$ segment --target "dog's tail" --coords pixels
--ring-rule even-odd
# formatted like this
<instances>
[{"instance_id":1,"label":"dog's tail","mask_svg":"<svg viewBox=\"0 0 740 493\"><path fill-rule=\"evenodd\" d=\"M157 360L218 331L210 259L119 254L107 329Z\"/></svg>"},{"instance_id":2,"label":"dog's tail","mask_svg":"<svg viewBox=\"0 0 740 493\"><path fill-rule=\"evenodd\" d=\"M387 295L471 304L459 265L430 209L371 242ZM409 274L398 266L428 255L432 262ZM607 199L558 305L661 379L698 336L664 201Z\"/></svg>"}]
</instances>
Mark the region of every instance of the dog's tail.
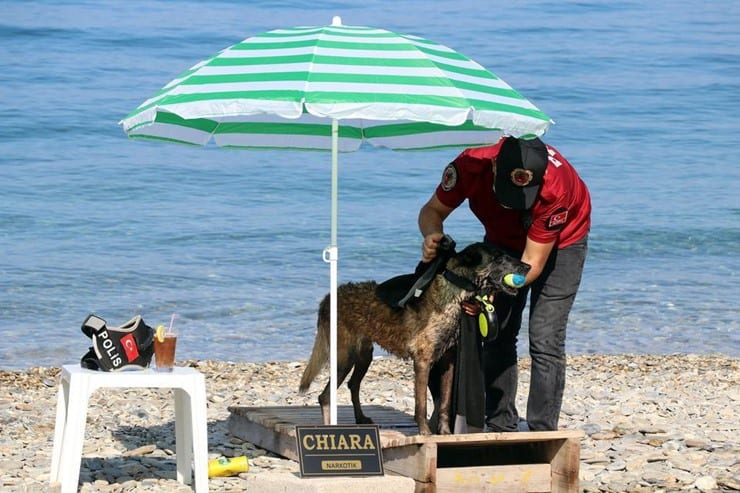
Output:
<instances>
[{"instance_id":1,"label":"dog's tail","mask_svg":"<svg viewBox=\"0 0 740 493\"><path fill-rule=\"evenodd\" d=\"M319 307L317 323L317 331L311 355L302 376L299 388L299 392L304 393L328 361L329 357L329 296L327 295L321 303Z\"/></svg>"}]
</instances>

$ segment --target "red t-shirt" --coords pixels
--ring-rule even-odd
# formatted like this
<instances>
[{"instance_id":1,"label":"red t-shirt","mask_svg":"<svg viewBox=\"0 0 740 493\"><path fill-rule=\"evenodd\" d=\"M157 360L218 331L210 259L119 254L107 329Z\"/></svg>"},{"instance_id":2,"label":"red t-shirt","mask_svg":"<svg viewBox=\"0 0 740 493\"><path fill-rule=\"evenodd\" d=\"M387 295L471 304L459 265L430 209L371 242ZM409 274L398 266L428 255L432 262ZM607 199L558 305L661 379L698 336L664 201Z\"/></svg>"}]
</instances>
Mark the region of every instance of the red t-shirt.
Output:
<instances>
[{"instance_id":1,"label":"red t-shirt","mask_svg":"<svg viewBox=\"0 0 740 493\"><path fill-rule=\"evenodd\" d=\"M547 146L549 157L542 186L531 210L531 226L525 231L523 216L527 211L507 209L500 205L493 190L493 174L491 158L497 156L502 141L494 145L468 149L459 155L445 170L442 181L436 191L437 198L448 207L456 208L467 198L471 210L484 226L487 241L519 251L523 251L527 237L540 243L556 242L556 248L564 248L583 238L589 232L591 205L588 189L575 170L552 146Z\"/></svg>"}]
</instances>

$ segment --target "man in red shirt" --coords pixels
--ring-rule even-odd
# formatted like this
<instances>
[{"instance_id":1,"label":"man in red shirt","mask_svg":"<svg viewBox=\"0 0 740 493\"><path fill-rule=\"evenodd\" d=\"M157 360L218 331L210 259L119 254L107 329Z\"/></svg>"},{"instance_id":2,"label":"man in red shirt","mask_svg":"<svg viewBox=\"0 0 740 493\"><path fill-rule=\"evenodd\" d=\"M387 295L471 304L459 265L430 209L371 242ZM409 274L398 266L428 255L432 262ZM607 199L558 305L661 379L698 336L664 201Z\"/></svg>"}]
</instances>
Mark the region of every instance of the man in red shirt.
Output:
<instances>
[{"instance_id":1,"label":"man in red shirt","mask_svg":"<svg viewBox=\"0 0 740 493\"><path fill-rule=\"evenodd\" d=\"M517 387L517 338L527 297L531 291L529 317L529 341L531 360L531 376L526 421L531 431L557 430L565 380L565 340L567 320L579 286L586 256L591 207L588 189L575 170L555 149L536 138L529 140L506 137L493 146L467 149L445 168L441 183L419 213L419 227L424 239L422 247L423 262L431 261L436 254L436 247L443 234L444 219L467 199L471 210L485 228L485 241L509 251L531 266L524 285L516 297L498 294L494 302L500 328L496 339L483 342L486 428L492 431L517 431L519 418L515 403Z\"/></svg>"}]
</instances>

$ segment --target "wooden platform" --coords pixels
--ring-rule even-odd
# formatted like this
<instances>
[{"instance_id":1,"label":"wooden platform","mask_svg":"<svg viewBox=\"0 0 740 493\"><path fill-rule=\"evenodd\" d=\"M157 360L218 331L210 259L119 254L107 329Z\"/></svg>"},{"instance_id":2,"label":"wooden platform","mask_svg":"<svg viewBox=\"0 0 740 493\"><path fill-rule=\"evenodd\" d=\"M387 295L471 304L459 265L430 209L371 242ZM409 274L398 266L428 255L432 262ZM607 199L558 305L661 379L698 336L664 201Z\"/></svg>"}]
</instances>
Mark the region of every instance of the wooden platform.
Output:
<instances>
[{"instance_id":1,"label":"wooden platform","mask_svg":"<svg viewBox=\"0 0 740 493\"><path fill-rule=\"evenodd\" d=\"M485 491L498 492L578 492L581 431L572 430L545 432L486 433L421 436L412 416L390 407L369 405L362 408L379 426L385 472L414 478L417 492ZM295 428L296 424L323 424L318 406L306 407L229 407L230 415L228 425L231 434L284 457L298 461ZM351 406L337 406L337 424L355 424Z\"/></svg>"}]
</instances>

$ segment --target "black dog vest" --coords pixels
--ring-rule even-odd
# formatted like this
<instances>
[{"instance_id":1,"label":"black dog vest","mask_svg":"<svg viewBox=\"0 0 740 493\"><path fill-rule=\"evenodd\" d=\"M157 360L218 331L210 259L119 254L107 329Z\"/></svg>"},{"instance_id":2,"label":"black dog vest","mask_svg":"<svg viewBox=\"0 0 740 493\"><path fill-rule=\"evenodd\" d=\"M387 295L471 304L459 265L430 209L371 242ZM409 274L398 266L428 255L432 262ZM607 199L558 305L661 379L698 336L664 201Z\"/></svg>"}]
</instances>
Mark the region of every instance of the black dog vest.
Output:
<instances>
[{"instance_id":1,"label":"black dog vest","mask_svg":"<svg viewBox=\"0 0 740 493\"><path fill-rule=\"evenodd\" d=\"M113 371L133 369L144 369L149 366L153 353L154 330L145 324L140 314L119 327L108 327L105 320L91 313L84 321L81 328L82 332L92 340L92 346L81 359L81 366L88 369L106 371Z\"/></svg>"}]
</instances>

